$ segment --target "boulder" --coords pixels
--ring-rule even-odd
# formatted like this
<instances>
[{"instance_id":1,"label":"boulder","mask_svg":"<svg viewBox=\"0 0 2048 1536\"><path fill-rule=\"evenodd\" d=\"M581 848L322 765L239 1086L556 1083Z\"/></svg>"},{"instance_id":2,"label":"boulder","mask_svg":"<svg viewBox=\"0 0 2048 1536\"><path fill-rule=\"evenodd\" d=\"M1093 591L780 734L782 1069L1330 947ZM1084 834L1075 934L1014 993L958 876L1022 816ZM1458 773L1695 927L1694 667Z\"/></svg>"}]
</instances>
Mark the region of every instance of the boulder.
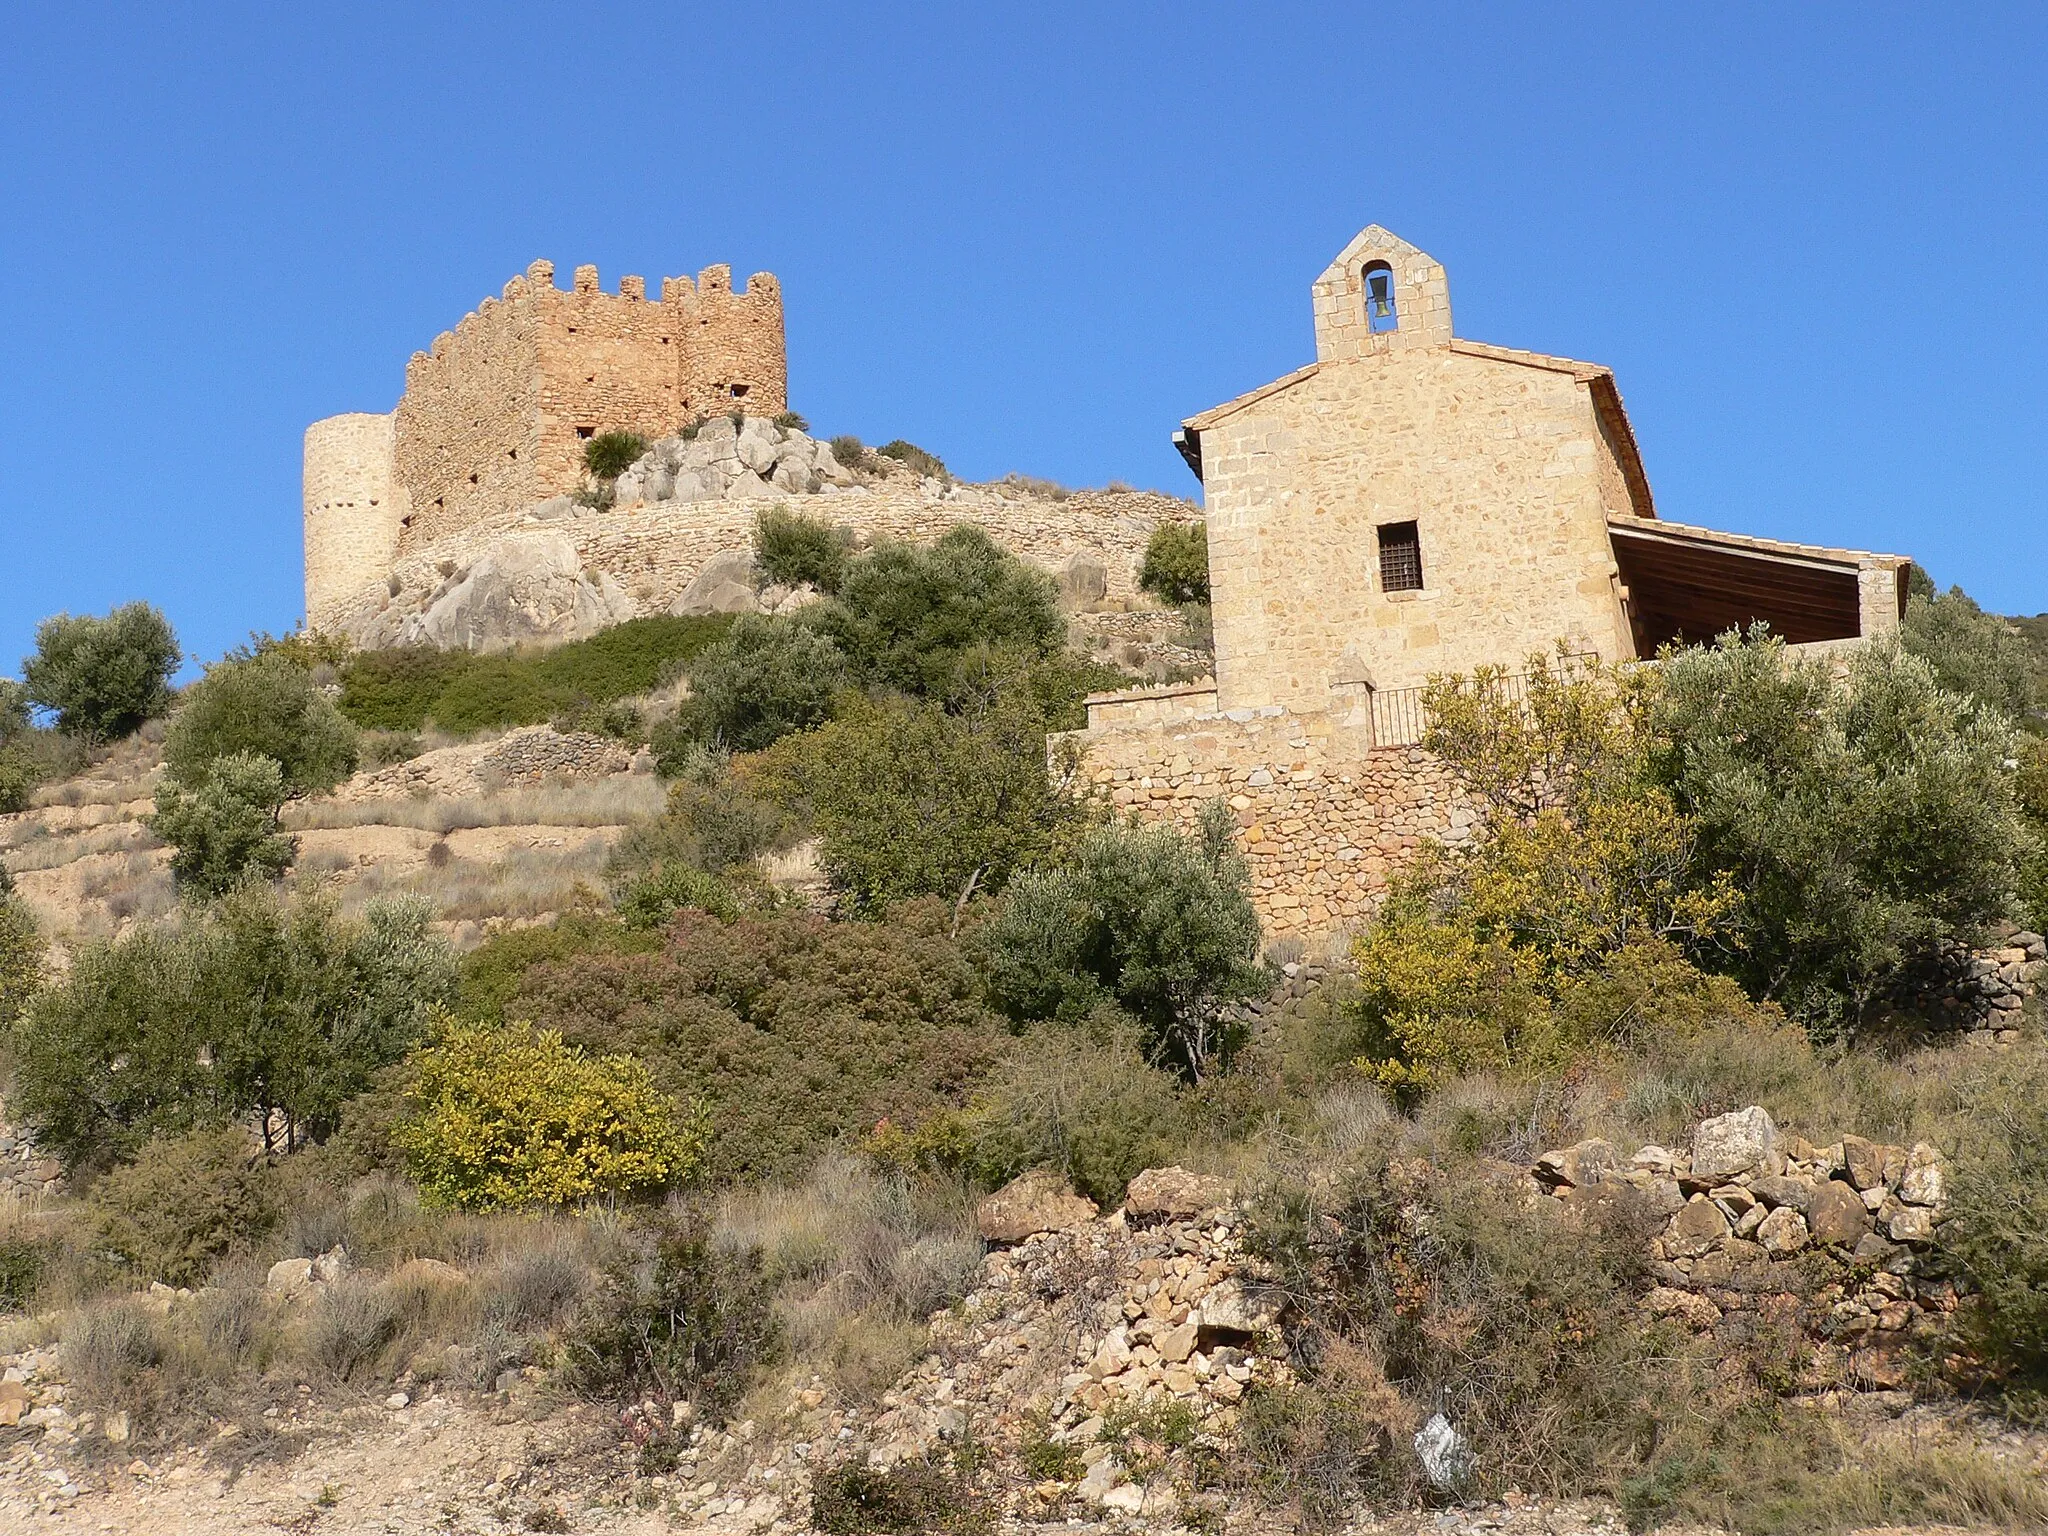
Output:
<instances>
[{"instance_id":1,"label":"boulder","mask_svg":"<svg viewBox=\"0 0 2048 1536\"><path fill-rule=\"evenodd\" d=\"M313 1260L300 1257L281 1260L271 1266L266 1276L265 1291L275 1295L291 1295L309 1289L314 1283L312 1274Z\"/></svg>"},{"instance_id":2,"label":"boulder","mask_svg":"<svg viewBox=\"0 0 2048 1536\"><path fill-rule=\"evenodd\" d=\"M1699 1257L1730 1234L1729 1220L1714 1202L1703 1196L1690 1201L1672 1220L1663 1241L1668 1257L1673 1259Z\"/></svg>"},{"instance_id":3,"label":"boulder","mask_svg":"<svg viewBox=\"0 0 2048 1536\"><path fill-rule=\"evenodd\" d=\"M1186 1218L1227 1205L1232 1190L1226 1180L1194 1173L1176 1166L1144 1170L1129 1182L1125 1208L1128 1216L1139 1217Z\"/></svg>"},{"instance_id":4,"label":"boulder","mask_svg":"<svg viewBox=\"0 0 2048 1536\"><path fill-rule=\"evenodd\" d=\"M1102 558L1091 552L1083 551L1071 554L1058 570L1056 578L1061 606L1070 610L1085 610L1101 602L1107 594L1108 568Z\"/></svg>"},{"instance_id":5,"label":"boulder","mask_svg":"<svg viewBox=\"0 0 2048 1536\"><path fill-rule=\"evenodd\" d=\"M1604 1139L1591 1138L1564 1149L1547 1152L1538 1159L1537 1176L1547 1182L1578 1188L1622 1180L1626 1169L1615 1148Z\"/></svg>"},{"instance_id":6,"label":"boulder","mask_svg":"<svg viewBox=\"0 0 2048 1536\"><path fill-rule=\"evenodd\" d=\"M1885 1183L1888 1155L1893 1149L1857 1136L1845 1135L1842 1140L1845 1169L1852 1184L1859 1190L1867 1190L1879 1187Z\"/></svg>"},{"instance_id":7,"label":"boulder","mask_svg":"<svg viewBox=\"0 0 2048 1536\"><path fill-rule=\"evenodd\" d=\"M399 636L400 643L489 652L507 650L530 643L557 643L584 638L636 616L635 603L613 577L586 575L574 541L565 534L529 531L506 534L493 541L466 571L439 592L424 611L405 623Z\"/></svg>"},{"instance_id":8,"label":"boulder","mask_svg":"<svg viewBox=\"0 0 2048 1536\"><path fill-rule=\"evenodd\" d=\"M1042 1232L1074 1230L1094 1220L1099 1213L1095 1203L1075 1193L1063 1179L1047 1170L1036 1170L1026 1173L981 1201L976 1210L977 1227L985 1241L1011 1245Z\"/></svg>"},{"instance_id":9,"label":"boulder","mask_svg":"<svg viewBox=\"0 0 2048 1536\"><path fill-rule=\"evenodd\" d=\"M1684 1290L1668 1286L1655 1286L1645 1296L1643 1306L1656 1317L1675 1317L1694 1328L1711 1328L1720 1318L1720 1309L1707 1299Z\"/></svg>"},{"instance_id":10,"label":"boulder","mask_svg":"<svg viewBox=\"0 0 2048 1536\"><path fill-rule=\"evenodd\" d=\"M1945 1178L1939 1153L1927 1143L1915 1144L1906 1157L1897 1190L1900 1200L1911 1205L1934 1206L1943 1203L1945 1196Z\"/></svg>"},{"instance_id":11,"label":"boulder","mask_svg":"<svg viewBox=\"0 0 2048 1536\"><path fill-rule=\"evenodd\" d=\"M728 550L715 555L702 566L696 576L670 606L669 613L679 616L700 616L723 613L746 613L758 611L759 605L753 585L754 559L751 550Z\"/></svg>"},{"instance_id":12,"label":"boulder","mask_svg":"<svg viewBox=\"0 0 2048 1536\"><path fill-rule=\"evenodd\" d=\"M1816 1186L1804 1211L1809 1228L1815 1241L1854 1249L1872 1229L1871 1218L1859 1196L1845 1182L1830 1180Z\"/></svg>"},{"instance_id":13,"label":"boulder","mask_svg":"<svg viewBox=\"0 0 2048 1536\"><path fill-rule=\"evenodd\" d=\"M769 482L774 488L792 494L807 494L815 488L815 475L807 464L795 458L785 458L774 466Z\"/></svg>"},{"instance_id":14,"label":"boulder","mask_svg":"<svg viewBox=\"0 0 2048 1536\"><path fill-rule=\"evenodd\" d=\"M772 494L770 485L757 473L750 469L742 468L739 474L733 477L725 489L723 498L731 502L766 498Z\"/></svg>"},{"instance_id":15,"label":"boulder","mask_svg":"<svg viewBox=\"0 0 2048 1536\"><path fill-rule=\"evenodd\" d=\"M1797 1252L1807 1246L1810 1234L1805 1218L1795 1209L1789 1206L1782 1206L1770 1212L1756 1230L1756 1240L1770 1255L1780 1256Z\"/></svg>"},{"instance_id":16,"label":"boulder","mask_svg":"<svg viewBox=\"0 0 2048 1536\"><path fill-rule=\"evenodd\" d=\"M1776 1146L1776 1129L1769 1113L1760 1106L1753 1106L1702 1121L1695 1131L1691 1169L1694 1179L1719 1181L1753 1171L1771 1172L1767 1165Z\"/></svg>"},{"instance_id":17,"label":"boulder","mask_svg":"<svg viewBox=\"0 0 2048 1536\"><path fill-rule=\"evenodd\" d=\"M1771 1208L1788 1207L1803 1215L1807 1213L1818 1189L1813 1180L1787 1175L1775 1175L1752 1180L1749 1190Z\"/></svg>"},{"instance_id":18,"label":"boulder","mask_svg":"<svg viewBox=\"0 0 2048 1536\"><path fill-rule=\"evenodd\" d=\"M1932 1239L1934 1228L1933 1212L1925 1206L1903 1206L1890 1217L1887 1229L1892 1240L1904 1242L1925 1242Z\"/></svg>"},{"instance_id":19,"label":"boulder","mask_svg":"<svg viewBox=\"0 0 2048 1536\"><path fill-rule=\"evenodd\" d=\"M1215 1286L1202 1300L1198 1313L1200 1330L1237 1334L1255 1334L1277 1322L1286 1309L1286 1296L1278 1288L1231 1278Z\"/></svg>"}]
</instances>

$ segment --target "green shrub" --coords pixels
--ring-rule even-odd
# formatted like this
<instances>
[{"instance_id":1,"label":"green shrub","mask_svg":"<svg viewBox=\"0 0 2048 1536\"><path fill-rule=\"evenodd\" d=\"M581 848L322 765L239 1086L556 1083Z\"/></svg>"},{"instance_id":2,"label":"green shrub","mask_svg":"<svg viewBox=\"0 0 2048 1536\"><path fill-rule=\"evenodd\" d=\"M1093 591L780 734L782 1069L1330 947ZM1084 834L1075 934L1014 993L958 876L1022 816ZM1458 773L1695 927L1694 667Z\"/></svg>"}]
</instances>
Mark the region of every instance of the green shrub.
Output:
<instances>
[{"instance_id":1,"label":"green shrub","mask_svg":"<svg viewBox=\"0 0 2048 1536\"><path fill-rule=\"evenodd\" d=\"M848 559L849 541L845 531L819 518L793 512L778 505L758 515L755 542L757 563L771 582L792 586L808 583L828 593L836 590Z\"/></svg>"},{"instance_id":2,"label":"green shrub","mask_svg":"<svg viewBox=\"0 0 2048 1536\"><path fill-rule=\"evenodd\" d=\"M374 904L362 919L340 919L329 902L310 898L287 904L261 886L241 888L211 907L185 911L175 922L136 931L112 943L81 947L64 976L35 995L14 1029L16 1108L41 1144L73 1166L95 1167L127 1157L151 1136L247 1119L287 1150L327 1135L338 1123L342 1106L412 1045L430 1008L453 989L453 957L426 933L428 911L420 904Z\"/></svg>"},{"instance_id":3,"label":"green shrub","mask_svg":"<svg viewBox=\"0 0 2048 1536\"><path fill-rule=\"evenodd\" d=\"M0 745L0 815L15 814L30 808L34 792L43 779L30 755L10 745Z\"/></svg>"},{"instance_id":4,"label":"green shrub","mask_svg":"<svg viewBox=\"0 0 2048 1536\"><path fill-rule=\"evenodd\" d=\"M262 1164L245 1131L225 1126L153 1138L139 1149L134 1161L106 1174L93 1185L88 1205L97 1249L112 1255L137 1278L181 1286L200 1285L216 1262L231 1253L250 1249L267 1233L278 1215Z\"/></svg>"},{"instance_id":5,"label":"green shrub","mask_svg":"<svg viewBox=\"0 0 2048 1536\"><path fill-rule=\"evenodd\" d=\"M8 1029L27 1006L41 984L45 948L32 913L0 883L0 1032Z\"/></svg>"},{"instance_id":6,"label":"green shrub","mask_svg":"<svg viewBox=\"0 0 2048 1536\"><path fill-rule=\"evenodd\" d=\"M151 831L175 849L169 868L179 887L210 897L225 893L250 873L266 879L279 876L295 857L296 841L278 831L278 813L289 791L282 770L276 760L248 752L210 759L196 783L188 788L167 777L155 791L155 814L147 821Z\"/></svg>"},{"instance_id":7,"label":"green shrub","mask_svg":"<svg viewBox=\"0 0 2048 1536\"><path fill-rule=\"evenodd\" d=\"M583 463L587 472L599 481L609 482L618 478L647 451L647 440L638 434L626 431L605 431L586 440L583 450Z\"/></svg>"},{"instance_id":8,"label":"green shrub","mask_svg":"<svg viewBox=\"0 0 2048 1536\"><path fill-rule=\"evenodd\" d=\"M2048 1054L2037 1046L1976 1070L1961 1085L1963 1139L1954 1151L1948 1219L1939 1232L1944 1249L1965 1266L1979 1297L1964 1315L1965 1333L1989 1375L2042 1401L2048 1392Z\"/></svg>"},{"instance_id":9,"label":"green shrub","mask_svg":"<svg viewBox=\"0 0 2048 1536\"><path fill-rule=\"evenodd\" d=\"M676 728L687 737L737 751L758 751L787 735L813 726L830 717L834 696L846 683L845 662L830 640L802 621L744 614L726 637L702 651L691 667L692 695L679 714ZM675 749L664 741L660 747L672 758Z\"/></svg>"},{"instance_id":10,"label":"green shrub","mask_svg":"<svg viewBox=\"0 0 2048 1536\"><path fill-rule=\"evenodd\" d=\"M867 554L848 561L835 598L816 608L817 620L863 681L926 697L956 700L1007 667L1057 653L1066 634L1053 580L1000 547L980 528L962 523L928 546L884 542Z\"/></svg>"},{"instance_id":11,"label":"green shrub","mask_svg":"<svg viewBox=\"0 0 2048 1536\"><path fill-rule=\"evenodd\" d=\"M2029 720L2043 702L2044 666L2032 648L2009 620L1986 613L1958 587L1952 587L1946 594L1911 597L1902 621L1900 638L1906 651L1926 661L1940 686L1952 692L1973 697L2020 722Z\"/></svg>"},{"instance_id":12,"label":"green shrub","mask_svg":"<svg viewBox=\"0 0 2048 1536\"><path fill-rule=\"evenodd\" d=\"M652 929L667 923L678 910L699 910L729 922L738 918L745 906L732 886L715 875L678 860L665 860L634 870L614 882L611 893L615 911L628 928Z\"/></svg>"},{"instance_id":13,"label":"green shrub","mask_svg":"<svg viewBox=\"0 0 2048 1536\"><path fill-rule=\"evenodd\" d=\"M1045 715L1029 687L1014 679L959 715L913 700L846 699L837 718L814 730L784 739L747 768L747 781L763 795L817 830L830 882L854 910L871 916L902 900L935 895L963 905L972 893L999 890L1015 870L1052 855L1083 821L1078 804L1045 772Z\"/></svg>"},{"instance_id":14,"label":"green shrub","mask_svg":"<svg viewBox=\"0 0 2048 1536\"><path fill-rule=\"evenodd\" d=\"M535 653L485 654L425 647L359 652L342 669L341 713L364 729L412 732L431 724L456 732L542 723L572 708L604 705L627 696L647 692L724 634L732 621L726 616L691 617L659 616L630 620L589 638Z\"/></svg>"},{"instance_id":15,"label":"green shrub","mask_svg":"<svg viewBox=\"0 0 2048 1536\"><path fill-rule=\"evenodd\" d=\"M413 1054L412 1115L393 1134L424 1197L433 1203L467 1209L568 1205L594 1197L664 1190L688 1178L701 1160L706 1134L701 1117L656 1090L644 1066L627 1056L589 1057L552 1032L445 1019L434 1042Z\"/></svg>"},{"instance_id":16,"label":"green shrub","mask_svg":"<svg viewBox=\"0 0 2048 1536\"><path fill-rule=\"evenodd\" d=\"M589 952L538 962L529 969L505 1008L593 1052L627 1052L646 1063L663 1092L709 1103L713 1129L706 1170L717 1178L765 1177L802 1169L826 1146L854 1143L882 1120L914 1126L941 1109L958 1107L1000 1049L1004 1031L979 1005L973 972L947 933L944 907L906 909L889 923L834 923L796 912L746 917L730 924L686 911L675 916L658 954Z\"/></svg>"},{"instance_id":17,"label":"green shrub","mask_svg":"<svg viewBox=\"0 0 2048 1536\"><path fill-rule=\"evenodd\" d=\"M519 994L528 972L543 966L572 964L585 956L613 957L659 952L663 941L654 933L631 929L612 916L574 910L564 914L553 924L503 930L463 957L455 1009L464 1016L504 1022L506 1006Z\"/></svg>"},{"instance_id":18,"label":"green shrub","mask_svg":"<svg viewBox=\"0 0 2048 1536\"><path fill-rule=\"evenodd\" d=\"M44 1273L49 1264L51 1245L45 1240L17 1231L0 1235L0 1314L29 1312L35 1304Z\"/></svg>"},{"instance_id":19,"label":"green shrub","mask_svg":"<svg viewBox=\"0 0 2048 1536\"><path fill-rule=\"evenodd\" d=\"M1267 989L1271 979L1256 962L1261 929L1248 892L1248 870L1233 844L1234 821L1227 806L1216 800L1203 807L1198 838L1189 839L1170 827L1101 826L1082 833L1064 862L1021 874L1011 882L999 910L979 932L977 945L990 997L1013 1018L1077 1020L1109 1001L1141 1021L1146 1054L1155 1063L1198 1079L1232 1043L1221 1017L1224 1007Z\"/></svg>"},{"instance_id":20,"label":"green shrub","mask_svg":"<svg viewBox=\"0 0 2048 1536\"><path fill-rule=\"evenodd\" d=\"M786 431L809 433L809 424L806 418L799 413L791 410L786 410L773 417L773 424Z\"/></svg>"},{"instance_id":21,"label":"green shrub","mask_svg":"<svg viewBox=\"0 0 2048 1536\"><path fill-rule=\"evenodd\" d=\"M841 465L849 469L861 469L867 461L867 451L859 438L848 433L832 437L829 445L834 456Z\"/></svg>"},{"instance_id":22,"label":"green shrub","mask_svg":"<svg viewBox=\"0 0 2048 1536\"><path fill-rule=\"evenodd\" d=\"M779 1357L781 1338L756 1252L726 1250L712 1241L696 1220L664 1213L626 1231L594 1294L564 1340L564 1360L571 1379L586 1392L639 1402L651 1392L666 1401L690 1401L699 1420L716 1427L743 1397L755 1372Z\"/></svg>"},{"instance_id":23,"label":"green shrub","mask_svg":"<svg viewBox=\"0 0 2048 1536\"><path fill-rule=\"evenodd\" d=\"M171 700L169 680L182 659L173 631L161 613L147 603L137 602L113 609L105 618L59 615L44 620L37 629L37 654L24 659L22 680L30 702L56 712L59 730L95 742L123 736L168 710Z\"/></svg>"},{"instance_id":24,"label":"green shrub","mask_svg":"<svg viewBox=\"0 0 2048 1536\"><path fill-rule=\"evenodd\" d=\"M926 1533L943 1533L947 1536L975 1536L994 1524L989 1512L962 1477L935 1453L922 1459L902 1461L881 1470L858 1458L820 1469L811 1481L811 1528L831 1536L922 1536Z\"/></svg>"},{"instance_id":25,"label":"green shrub","mask_svg":"<svg viewBox=\"0 0 2048 1536\"><path fill-rule=\"evenodd\" d=\"M279 765L287 798L325 793L354 771L359 756L355 730L314 684L307 670L274 648L246 660L218 662L184 694L165 739L164 758L168 775L191 789L204 783L215 760L244 753L268 758Z\"/></svg>"},{"instance_id":26,"label":"green shrub","mask_svg":"<svg viewBox=\"0 0 2048 1536\"><path fill-rule=\"evenodd\" d=\"M1139 570L1138 583L1141 589L1174 606L1208 605L1210 598L1209 565L1205 522L1196 521L1187 523L1163 522L1157 525L1148 539Z\"/></svg>"},{"instance_id":27,"label":"green shrub","mask_svg":"<svg viewBox=\"0 0 2048 1536\"><path fill-rule=\"evenodd\" d=\"M1742 942L1732 968L1758 994L1776 998L1819 1031L1851 1027L1946 938L1965 936L2014 907L2022 867L2036 847L2014 801L2012 726L1996 710L1940 688L1928 663L1890 643L1858 647L1839 686L1826 659L1795 657L1776 639L1728 635L1711 647L1668 656L1651 708L1656 767L1679 810L1699 825L1699 866L1726 876L1740 896Z\"/></svg>"},{"instance_id":28,"label":"green shrub","mask_svg":"<svg viewBox=\"0 0 2048 1536\"><path fill-rule=\"evenodd\" d=\"M949 482L951 477L942 459L905 440L895 439L875 450L878 455L903 464L921 477L935 478L943 482Z\"/></svg>"},{"instance_id":29,"label":"green shrub","mask_svg":"<svg viewBox=\"0 0 2048 1536\"><path fill-rule=\"evenodd\" d=\"M1033 1032L1010 1048L960 1112L939 1116L907 1137L878 1136L873 1149L885 1156L957 1170L978 1185L994 1189L1033 1167L1052 1167L1106 1209L1120 1202L1129 1179L1145 1169L1174 1161L1192 1123L1174 1077L1149 1065L1132 1042L1113 1033L1102 1042L1065 1030Z\"/></svg>"},{"instance_id":30,"label":"green shrub","mask_svg":"<svg viewBox=\"0 0 2048 1536\"><path fill-rule=\"evenodd\" d=\"M698 755L670 786L666 811L658 821L629 828L614 846L606 867L613 878L672 859L715 874L750 864L758 855L788 846L796 830L781 809L753 794L731 770L729 757L711 753Z\"/></svg>"}]
</instances>

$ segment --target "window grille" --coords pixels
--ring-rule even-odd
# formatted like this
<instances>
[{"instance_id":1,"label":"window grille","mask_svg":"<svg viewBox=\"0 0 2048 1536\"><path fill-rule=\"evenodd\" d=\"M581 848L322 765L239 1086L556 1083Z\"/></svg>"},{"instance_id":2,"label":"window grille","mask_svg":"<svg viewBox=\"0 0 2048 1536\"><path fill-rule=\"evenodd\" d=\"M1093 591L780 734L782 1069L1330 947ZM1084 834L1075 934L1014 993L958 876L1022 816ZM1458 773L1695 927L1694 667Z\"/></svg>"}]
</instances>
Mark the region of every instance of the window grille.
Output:
<instances>
[{"instance_id":1,"label":"window grille","mask_svg":"<svg viewBox=\"0 0 2048 1536\"><path fill-rule=\"evenodd\" d=\"M1382 591L1392 592L1421 590L1424 585L1417 523L1412 521L1378 526L1377 539Z\"/></svg>"}]
</instances>

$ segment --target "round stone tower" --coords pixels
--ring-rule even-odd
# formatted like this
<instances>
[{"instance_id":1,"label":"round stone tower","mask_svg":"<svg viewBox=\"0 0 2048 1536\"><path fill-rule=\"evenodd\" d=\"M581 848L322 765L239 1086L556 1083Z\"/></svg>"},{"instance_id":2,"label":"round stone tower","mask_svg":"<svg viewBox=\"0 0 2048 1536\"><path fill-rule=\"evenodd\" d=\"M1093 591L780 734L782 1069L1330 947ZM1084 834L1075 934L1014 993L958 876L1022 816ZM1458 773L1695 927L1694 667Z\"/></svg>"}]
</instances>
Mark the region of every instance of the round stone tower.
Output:
<instances>
[{"instance_id":1,"label":"round stone tower","mask_svg":"<svg viewBox=\"0 0 2048 1536\"><path fill-rule=\"evenodd\" d=\"M330 623L342 601L366 586L387 577L398 551L404 494L394 483L394 417L390 414L350 413L319 420L307 429L304 446L303 493L306 627L317 630Z\"/></svg>"}]
</instances>

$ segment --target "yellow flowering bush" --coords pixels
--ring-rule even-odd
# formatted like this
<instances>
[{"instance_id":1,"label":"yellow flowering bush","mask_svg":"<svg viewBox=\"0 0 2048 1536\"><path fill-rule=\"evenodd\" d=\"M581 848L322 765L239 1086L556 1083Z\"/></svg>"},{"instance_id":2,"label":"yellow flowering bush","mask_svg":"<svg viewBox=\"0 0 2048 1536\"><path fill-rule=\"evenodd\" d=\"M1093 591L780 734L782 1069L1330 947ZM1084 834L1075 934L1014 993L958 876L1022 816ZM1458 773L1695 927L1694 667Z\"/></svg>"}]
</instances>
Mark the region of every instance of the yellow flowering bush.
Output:
<instances>
[{"instance_id":1,"label":"yellow flowering bush","mask_svg":"<svg viewBox=\"0 0 2048 1536\"><path fill-rule=\"evenodd\" d=\"M409 1115L393 1134L425 1199L434 1204L476 1210L524 1206L564 1206L590 1197L660 1190L684 1180L699 1166L710 1137L702 1104L685 1107L657 1091L644 1064L624 1054L593 1057L564 1043L557 1032L444 1017L432 1044L414 1053Z\"/></svg>"}]
</instances>

